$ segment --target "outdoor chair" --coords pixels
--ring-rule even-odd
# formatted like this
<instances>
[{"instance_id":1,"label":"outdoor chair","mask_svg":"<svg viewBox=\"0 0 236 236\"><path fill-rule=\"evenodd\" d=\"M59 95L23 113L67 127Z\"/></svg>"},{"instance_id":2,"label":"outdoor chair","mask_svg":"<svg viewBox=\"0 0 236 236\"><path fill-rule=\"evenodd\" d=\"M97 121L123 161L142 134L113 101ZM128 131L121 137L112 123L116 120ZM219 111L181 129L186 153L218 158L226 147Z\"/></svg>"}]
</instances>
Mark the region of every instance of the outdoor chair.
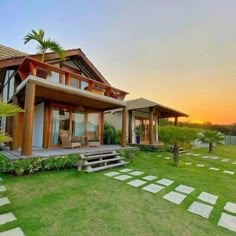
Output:
<instances>
[{"instance_id":1,"label":"outdoor chair","mask_svg":"<svg viewBox=\"0 0 236 236\"><path fill-rule=\"evenodd\" d=\"M98 146L100 145L100 141L97 136L97 132L95 131L87 131L87 142L89 147L93 147Z\"/></svg>"},{"instance_id":2,"label":"outdoor chair","mask_svg":"<svg viewBox=\"0 0 236 236\"><path fill-rule=\"evenodd\" d=\"M71 132L68 130L64 130L60 129L60 138L62 143L62 147L65 148L70 148L72 149L77 147L81 147L81 141L79 136L71 136Z\"/></svg>"}]
</instances>

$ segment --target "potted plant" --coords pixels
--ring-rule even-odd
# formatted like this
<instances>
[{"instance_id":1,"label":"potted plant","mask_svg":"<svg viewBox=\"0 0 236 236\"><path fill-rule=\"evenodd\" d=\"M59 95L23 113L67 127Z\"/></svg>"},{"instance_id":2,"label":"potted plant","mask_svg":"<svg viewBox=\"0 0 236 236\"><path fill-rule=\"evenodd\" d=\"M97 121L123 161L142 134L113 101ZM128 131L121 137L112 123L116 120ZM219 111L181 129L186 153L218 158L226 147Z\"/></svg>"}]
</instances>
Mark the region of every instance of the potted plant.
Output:
<instances>
[{"instance_id":1,"label":"potted plant","mask_svg":"<svg viewBox=\"0 0 236 236\"><path fill-rule=\"evenodd\" d=\"M109 145L111 144L112 136L114 132L114 128L110 125L109 124L105 124L104 129L104 143Z\"/></svg>"},{"instance_id":2,"label":"potted plant","mask_svg":"<svg viewBox=\"0 0 236 236\"><path fill-rule=\"evenodd\" d=\"M134 129L134 131L136 138L136 143L139 144L140 144L141 134L142 133L141 128L140 126L136 126Z\"/></svg>"}]
</instances>

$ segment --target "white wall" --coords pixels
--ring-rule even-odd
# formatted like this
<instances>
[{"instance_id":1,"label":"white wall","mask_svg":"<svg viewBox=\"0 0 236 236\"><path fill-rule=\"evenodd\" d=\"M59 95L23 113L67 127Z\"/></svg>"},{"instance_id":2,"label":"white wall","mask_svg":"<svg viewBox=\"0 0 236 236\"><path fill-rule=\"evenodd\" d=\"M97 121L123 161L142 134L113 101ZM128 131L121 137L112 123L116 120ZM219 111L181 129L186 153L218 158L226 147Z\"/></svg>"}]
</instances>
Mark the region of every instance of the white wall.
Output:
<instances>
[{"instance_id":1,"label":"white wall","mask_svg":"<svg viewBox=\"0 0 236 236\"><path fill-rule=\"evenodd\" d=\"M35 105L34 120L33 137L33 146L38 147L42 147L43 143L43 132L44 114L44 103L41 103L36 106Z\"/></svg>"},{"instance_id":2,"label":"white wall","mask_svg":"<svg viewBox=\"0 0 236 236\"><path fill-rule=\"evenodd\" d=\"M118 112L114 113L113 114L111 113L105 114L105 122L106 122L114 126L116 128L114 129L121 130L122 128L122 112Z\"/></svg>"}]
</instances>

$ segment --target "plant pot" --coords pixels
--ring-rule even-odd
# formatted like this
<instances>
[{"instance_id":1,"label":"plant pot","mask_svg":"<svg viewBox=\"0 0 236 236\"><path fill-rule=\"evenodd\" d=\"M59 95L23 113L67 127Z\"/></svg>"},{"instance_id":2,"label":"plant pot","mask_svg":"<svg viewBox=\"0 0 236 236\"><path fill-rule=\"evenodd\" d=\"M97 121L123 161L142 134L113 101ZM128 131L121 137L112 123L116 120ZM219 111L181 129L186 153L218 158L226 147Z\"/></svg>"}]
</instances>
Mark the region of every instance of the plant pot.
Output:
<instances>
[{"instance_id":1,"label":"plant pot","mask_svg":"<svg viewBox=\"0 0 236 236\"><path fill-rule=\"evenodd\" d=\"M111 144L111 135L107 135L105 138L105 143L109 145Z\"/></svg>"},{"instance_id":2,"label":"plant pot","mask_svg":"<svg viewBox=\"0 0 236 236\"><path fill-rule=\"evenodd\" d=\"M140 144L140 136L136 136L136 143L139 144Z\"/></svg>"}]
</instances>

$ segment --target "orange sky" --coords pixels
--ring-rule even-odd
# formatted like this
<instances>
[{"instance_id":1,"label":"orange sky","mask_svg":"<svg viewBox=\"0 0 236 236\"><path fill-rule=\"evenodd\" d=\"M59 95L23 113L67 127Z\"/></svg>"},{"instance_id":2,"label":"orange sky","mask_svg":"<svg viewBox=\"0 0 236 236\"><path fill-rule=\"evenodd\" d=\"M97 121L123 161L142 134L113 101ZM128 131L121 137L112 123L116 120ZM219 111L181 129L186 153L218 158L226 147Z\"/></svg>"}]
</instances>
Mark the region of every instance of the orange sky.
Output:
<instances>
[{"instance_id":1,"label":"orange sky","mask_svg":"<svg viewBox=\"0 0 236 236\"><path fill-rule=\"evenodd\" d=\"M81 47L85 53L112 85L130 92L129 99L143 97L188 113L190 117L186 120L192 121L196 120L209 121L213 123L236 123L236 16L235 12L236 6L236 0L199 0L195 1L183 0L153 0L145 1L133 0L108 1L104 0L96 1L76 1L70 0L69 4L62 0L58 0L57 5L52 1L45 1L46 6L40 2L30 1L25 5L23 0L15 1L14 9L10 1L3 0L1 4L2 12L2 18L8 19L7 23L1 25L1 43L26 52L36 53L36 44L23 45L23 37L32 29L44 28L48 36L58 41L65 49ZM8 18L9 11L14 17Z\"/></svg>"}]
</instances>

